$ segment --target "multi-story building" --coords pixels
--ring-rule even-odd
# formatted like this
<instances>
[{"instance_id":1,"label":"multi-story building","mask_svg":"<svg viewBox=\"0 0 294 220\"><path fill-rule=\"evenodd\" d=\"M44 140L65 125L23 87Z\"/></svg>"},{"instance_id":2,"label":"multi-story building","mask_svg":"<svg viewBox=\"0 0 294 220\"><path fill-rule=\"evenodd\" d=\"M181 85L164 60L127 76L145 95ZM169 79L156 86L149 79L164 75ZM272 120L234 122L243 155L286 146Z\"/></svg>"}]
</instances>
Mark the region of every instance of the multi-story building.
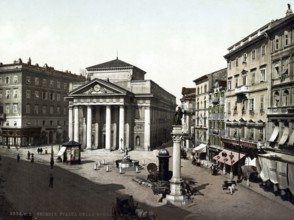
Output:
<instances>
[{"instance_id":1,"label":"multi-story building","mask_svg":"<svg viewBox=\"0 0 294 220\"><path fill-rule=\"evenodd\" d=\"M209 111L208 115L209 123L209 133L208 156L208 160L213 163L213 157L223 150L223 145L221 139L225 134L225 100L226 84L226 80L217 79L219 80L215 80L213 87L209 92ZM226 70L224 73L224 78L226 78Z\"/></svg>"},{"instance_id":2,"label":"multi-story building","mask_svg":"<svg viewBox=\"0 0 294 220\"><path fill-rule=\"evenodd\" d=\"M52 67L48 67L46 63L44 67L31 64L30 58L27 64L20 59L11 64L0 64L0 112L1 141L4 146L24 146L40 144L54 144L60 141L67 140L68 114L68 101L64 100L69 88L69 82L84 81L84 77L56 70Z\"/></svg>"},{"instance_id":3,"label":"multi-story building","mask_svg":"<svg viewBox=\"0 0 294 220\"><path fill-rule=\"evenodd\" d=\"M244 162L239 160L247 156L249 161L257 157L261 168L259 175L263 181L271 183L275 189L285 189L292 184L292 195L294 192L294 180L289 173L294 168L293 163L293 156L285 155L289 153L293 155L294 129L293 116L294 97L293 68L294 28L293 30L294 16L289 4L285 17L270 22L238 42L229 48L229 52L225 55L228 65L228 71L226 99L226 135L222 140L226 149L228 150L228 154L216 158L219 162L229 161L226 166L233 167L234 172L240 174L240 170L234 165L237 164L239 169Z\"/></svg>"},{"instance_id":4,"label":"multi-story building","mask_svg":"<svg viewBox=\"0 0 294 220\"><path fill-rule=\"evenodd\" d=\"M185 139L184 144L185 148L189 149L190 148L194 146L194 142L195 138L194 133L195 113L195 93L196 91L194 86L194 88L190 88L182 87L182 91L181 106L183 113L183 126L185 131L188 135Z\"/></svg>"},{"instance_id":5,"label":"multi-story building","mask_svg":"<svg viewBox=\"0 0 294 220\"><path fill-rule=\"evenodd\" d=\"M146 71L118 59L113 60L86 68L88 76L88 82L74 84L67 97L69 101L69 137L75 141L79 142L88 149L106 148L107 150L124 149L149 150L159 146L163 143L168 142L171 138L170 134L172 130L172 126L176 107L176 98L151 80L145 80Z\"/></svg>"},{"instance_id":6,"label":"multi-story building","mask_svg":"<svg viewBox=\"0 0 294 220\"><path fill-rule=\"evenodd\" d=\"M195 111L195 143L196 147L193 151L199 154L199 160L208 160L209 151L207 154L208 134L208 123L209 117L208 119L209 111L209 92L213 87L215 81L219 79L224 81L226 78L226 69L222 69L209 74L208 74L198 78L194 81L196 85L196 95L195 102L196 106Z\"/></svg>"}]
</instances>

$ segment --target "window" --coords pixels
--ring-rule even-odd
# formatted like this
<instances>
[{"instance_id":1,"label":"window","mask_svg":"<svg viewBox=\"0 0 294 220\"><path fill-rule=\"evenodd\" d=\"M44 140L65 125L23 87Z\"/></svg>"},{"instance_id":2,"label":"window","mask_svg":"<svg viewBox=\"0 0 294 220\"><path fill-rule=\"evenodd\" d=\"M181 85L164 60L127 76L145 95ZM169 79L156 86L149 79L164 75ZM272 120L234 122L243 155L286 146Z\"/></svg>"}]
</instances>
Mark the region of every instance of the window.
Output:
<instances>
[{"instance_id":1,"label":"window","mask_svg":"<svg viewBox=\"0 0 294 220\"><path fill-rule=\"evenodd\" d=\"M63 85L65 91L66 89L67 91L67 83L64 83L64 87Z\"/></svg>"},{"instance_id":2,"label":"window","mask_svg":"<svg viewBox=\"0 0 294 220\"><path fill-rule=\"evenodd\" d=\"M56 95L56 100L59 101L60 101L60 94L58 92Z\"/></svg>"},{"instance_id":3,"label":"window","mask_svg":"<svg viewBox=\"0 0 294 220\"><path fill-rule=\"evenodd\" d=\"M246 84L246 74L243 74L242 76L243 82L244 87Z\"/></svg>"},{"instance_id":4,"label":"window","mask_svg":"<svg viewBox=\"0 0 294 220\"><path fill-rule=\"evenodd\" d=\"M263 128L260 128L259 131L259 140L261 140L262 142L263 138Z\"/></svg>"},{"instance_id":5,"label":"window","mask_svg":"<svg viewBox=\"0 0 294 220\"><path fill-rule=\"evenodd\" d=\"M274 106L277 107L279 106L280 96L279 92L277 91L275 91L274 94Z\"/></svg>"},{"instance_id":6,"label":"window","mask_svg":"<svg viewBox=\"0 0 294 220\"><path fill-rule=\"evenodd\" d=\"M203 91L202 89L203 89L201 85L201 90L200 90L202 95Z\"/></svg>"},{"instance_id":7,"label":"window","mask_svg":"<svg viewBox=\"0 0 294 220\"><path fill-rule=\"evenodd\" d=\"M231 90L232 88L232 82L230 78L228 81L228 90Z\"/></svg>"},{"instance_id":8,"label":"window","mask_svg":"<svg viewBox=\"0 0 294 220\"><path fill-rule=\"evenodd\" d=\"M14 76L13 79L13 81L14 83L18 83L18 76Z\"/></svg>"},{"instance_id":9,"label":"window","mask_svg":"<svg viewBox=\"0 0 294 220\"><path fill-rule=\"evenodd\" d=\"M61 85L60 81L57 81L57 88L60 89Z\"/></svg>"},{"instance_id":10,"label":"window","mask_svg":"<svg viewBox=\"0 0 294 220\"><path fill-rule=\"evenodd\" d=\"M248 100L243 100L242 103L242 114L245 114L246 113L247 101Z\"/></svg>"},{"instance_id":11,"label":"window","mask_svg":"<svg viewBox=\"0 0 294 220\"><path fill-rule=\"evenodd\" d=\"M35 93L35 98L38 99L39 99L39 91L36 90Z\"/></svg>"},{"instance_id":12,"label":"window","mask_svg":"<svg viewBox=\"0 0 294 220\"><path fill-rule=\"evenodd\" d=\"M229 61L228 64L228 68L231 69L231 61Z\"/></svg>"},{"instance_id":13,"label":"window","mask_svg":"<svg viewBox=\"0 0 294 220\"><path fill-rule=\"evenodd\" d=\"M261 69L260 70L260 82L264 82L265 80L265 68Z\"/></svg>"},{"instance_id":14,"label":"window","mask_svg":"<svg viewBox=\"0 0 294 220\"><path fill-rule=\"evenodd\" d=\"M256 50L252 50L251 54L252 58L252 60L255 60L256 56Z\"/></svg>"},{"instance_id":15,"label":"window","mask_svg":"<svg viewBox=\"0 0 294 220\"><path fill-rule=\"evenodd\" d=\"M275 50L278 50L279 48L279 39L276 39L275 42Z\"/></svg>"},{"instance_id":16,"label":"window","mask_svg":"<svg viewBox=\"0 0 294 220\"><path fill-rule=\"evenodd\" d=\"M284 92L284 99L283 106L288 106L289 104L289 92L290 91L286 90Z\"/></svg>"},{"instance_id":17,"label":"window","mask_svg":"<svg viewBox=\"0 0 294 220\"><path fill-rule=\"evenodd\" d=\"M26 98L29 99L31 98L31 91L27 89L26 92Z\"/></svg>"},{"instance_id":18,"label":"window","mask_svg":"<svg viewBox=\"0 0 294 220\"><path fill-rule=\"evenodd\" d=\"M10 104L6 104L5 106L5 110L6 114L9 114L10 112Z\"/></svg>"},{"instance_id":19,"label":"window","mask_svg":"<svg viewBox=\"0 0 294 220\"><path fill-rule=\"evenodd\" d=\"M18 90L16 89L14 89L13 92L13 98L17 98L18 94Z\"/></svg>"},{"instance_id":20,"label":"window","mask_svg":"<svg viewBox=\"0 0 294 220\"><path fill-rule=\"evenodd\" d=\"M197 94L199 95L200 94L199 91L199 86L197 89Z\"/></svg>"},{"instance_id":21,"label":"window","mask_svg":"<svg viewBox=\"0 0 294 220\"><path fill-rule=\"evenodd\" d=\"M50 80L50 87L52 87L53 89L54 85L54 80Z\"/></svg>"},{"instance_id":22,"label":"window","mask_svg":"<svg viewBox=\"0 0 294 220\"><path fill-rule=\"evenodd\" d=\"M249 100L249 111L254 111L254 98L250 99Z\"/></svg>"},{"instance_id":23,"label":"window","mask_svg":"<svg viewBox=\"0 0 294 220\"><path fill-rule=\"evenodd\" d=\"M43 100L47 100L48 94L47 92L42 92L42 96Z\"/></svg>"},{"instance_id":24,"label":"window","mask_svg":"<svg viewBox=\"0 0 294 220\"><path fill-rule=\"evenodd\" d=\"M0 85L4 84L3 83L3 80L1 76L0 78Z\"/></svg>"},{"instance_id":25,"label":"window","mask_svg":"<svg viewBox=\"0 0 294 220\"><path fill-rule=\"evenodd\" d=\"M26 114L30 114L30 105L28 103L26 106Z\"/></svg>"},{"instance_id":26,"label":"window","mask_svg":"<svg viewBox=\"0 0 294 220\"><path fill-rule=\"evenodd\" d=\"M207 91L207 85L205 85L204 88L204 93L208 92Z\"/></svg>"},{"instance_id":27,"label":"window","mask_svg":"<svg viewBox=\"0 0 294 220\"><path fill-rule=\"evenodd\" d=\"M266 47L267 46L263 45L261 47L261 55L264 56L266 52Z\"/></svg>"},{"instance_id":28,"label":"window","mask_svg":"<svg viewBox=\"0 0 294 220\"><path fill-rule=\"evenodd\" d=\"M5 80L6 84L10 84L10 77L8 75Z\"/></svg>"},{"instance_id":29,"label":"window","mask_svg":"<svg viewBox=\"0 0 294 220\"><path fill-rule=\"evenodd\" d=\"M285 46L288 46L289 42L289 39L288 34L285 34Z\"/></svg>"},{"instance_id":30,"label":"window","mask_svg":"<svg viewBox=\"0 0 294 220\"><path fill-rule=\"evenodd\" d=\"M9 100L10 94L10 89L7 89L6 92L5 96L7 100L8 98Z\"/></svg>"},{"instance_id":31,"label":"window","mask_svg":"<svg viewBox=\"0 0 294 220\"><path fill-rule=\"evenodd\" d=\"M203 126L206 127L206 117L204 117L204 121Z\"/></svg>"},{"instance_id":32,"label":"window","mask_svg":"<svg viewBox=\"0 0 294 220\"><path fill-rule=\"evenodd\" d=\"M42 106L42 114L46 114L47 113L46 109L47 110L46 106Z\"/></svg>"},{"instance_id":33,"label":"window","mask_svg":"<svg viewBox=\"0 0 294 220\"><path fill-rule=\"evenodd\" d=\"M60 114L60 107L57 107L57 114Z\"/></svg>"},{"instance_id":34,"label":"window","mask_svg":"<svg viewBox=\"0 0 294 220\"><path fill-rule=\"evenodd\" d=\"M54 93L52 93L54 92L50 93L50 100L54 100Z\"/></svg>"},{"instance_id":35,"label":"window","mask_svg":"<svg viewBox=\"0 0 294 220\"><path fill-rule=\"evenodd\" d=\"M45 86L47 85L47 80L45 79L42 80L42 85Z\"/></svg>"},{"instance_id":36,"label":"window","mask_svg":"<svg viewBox=\"0 0 294 220\"><path fill-rule=\"evenodd\" d=\"M0 99L4 98L3 97L3 90L1 88L0 93Z\"/></svg>"},{"instance_id":37,"label":"window","mask_svg":"<svg viewBox=\"0 0 294 220\"><path fill-rule=\"evenodd\" d=\"M35 77L35 85L37 85L37 87L40 83L40 81L38 77Z\"/></svg>"},{"instance_id":38,"label":"window","mask_svg":"<svg viewBox=\"0 0 294 220\"><path fill-rule=\"evenodd\" d=\"M236 67L238 67L238 56L236 59Z\"/></svg>"},{"instance_id":39,"label":"window","mask_svg":"<svg viewBox=\"0 0 294 220\"><path fill-rule=\"evenodd\" d=\"M204 101L204 109L206 109L206 101Z\"/></svg>"},{"instance_id":40,"label":"window","mask_svg":"<svg viewBox=\"0 0 294 220\"><path fill-rule=\"evenodd\" d=\"M36 105L34 107L34 114L39 114L39 107L40 106Z\"/></svg>"},{"instance_id":41,"label":"window","mask_svg":"<svg viewBox=\"0 0 294 220\"><path fill-rule=\"evenodd\" d=\"M264 110L264 96L260 96L260 111L263 112Z\"/></svg>"},{"instance_id":42,"label":"window","mask_svg":"<svg viewBox=\"0 0 294 220\"><path fill-rule=\"evenodd\" d=\"M65 106L63 109L63 114L66 115L67 113L67 108Z\"/></svg>"},{"instance_id":43,"label":"window","mask_svg":"<svg viewBox=\"0 0 294 220\"><path fill-rule=\"evenodd\" d=\"M13 105L13 113L18 113L18 105L19 104L15 103Z\"/></svg>"},{"instance_id":44,"label":"window","mask_svg":"<svg viewBox=\"0 0 294 220\"><path fill-rule=\"evenodd\" d=\"M235 86L237 89L238 85L238 77L239 79L238 75L236 78L235 76Z\"/></svg>"},{"instance_id":45,"label":"window","mask_svg":"<svg viewBox=\"0 0 294 220\"><path fill-rule=\"evenodd\" d=\"M54 113L54 109L53 106L50 106L50 114L53 114Z\"/></svg>"},{"instance_id":46,"label":"window","mask_svg":"<svg viewBox=\"0 0 294 220\"><path fill-rule=\"evenodd\" d=\"M252 71L252 72L251 76L252 74L251 81L251 85L255 85L255 71Z\"/></svg>"}]
</instances>

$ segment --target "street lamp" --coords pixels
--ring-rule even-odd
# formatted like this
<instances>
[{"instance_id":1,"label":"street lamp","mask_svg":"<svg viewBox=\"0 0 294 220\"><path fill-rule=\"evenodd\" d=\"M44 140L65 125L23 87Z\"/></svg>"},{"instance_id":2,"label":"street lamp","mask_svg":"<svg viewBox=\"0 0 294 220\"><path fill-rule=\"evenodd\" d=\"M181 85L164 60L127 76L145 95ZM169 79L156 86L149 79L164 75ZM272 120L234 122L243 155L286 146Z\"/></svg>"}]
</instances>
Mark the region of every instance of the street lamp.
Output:
<instances>
[{"instance_id":1,"label":"street lamp","mask_svg":"<svg viewBox=\"0 0 294 220\"><path fill-rule=\"evenodd\" d=\"M230 175L232 181L233 178L233 160L234 154L233 156L232 151L230 155L229 155L231 163L231 170Z\"/></svg>"}]
</instances>

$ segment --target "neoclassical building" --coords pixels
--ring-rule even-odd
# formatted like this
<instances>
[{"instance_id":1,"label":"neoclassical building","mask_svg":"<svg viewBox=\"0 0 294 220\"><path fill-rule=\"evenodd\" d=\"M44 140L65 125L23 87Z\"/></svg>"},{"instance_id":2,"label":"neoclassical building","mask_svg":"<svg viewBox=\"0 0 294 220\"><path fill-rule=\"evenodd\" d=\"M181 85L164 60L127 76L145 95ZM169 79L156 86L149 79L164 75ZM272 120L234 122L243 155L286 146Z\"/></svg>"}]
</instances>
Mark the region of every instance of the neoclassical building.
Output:
<instances>
[{"instance_id":1,"label":"neoclassical building","mask_svg":"<svg viewBox=\"0 0 294 220\"><path fill-rule=\"evenodd\" d=\"M97 149L104 148L108 150L125 149L150 150L170 140L173 120L175 114L176 102L176 98L151 80L146 80L145 77L146 72L117 58L114 60L86 68L87 72L87 81L83 83L73 83L69 93L66 99L69 100L69 137L70 139L81 143L84 148L91 149Z\"/></svg>"}]
</instances>

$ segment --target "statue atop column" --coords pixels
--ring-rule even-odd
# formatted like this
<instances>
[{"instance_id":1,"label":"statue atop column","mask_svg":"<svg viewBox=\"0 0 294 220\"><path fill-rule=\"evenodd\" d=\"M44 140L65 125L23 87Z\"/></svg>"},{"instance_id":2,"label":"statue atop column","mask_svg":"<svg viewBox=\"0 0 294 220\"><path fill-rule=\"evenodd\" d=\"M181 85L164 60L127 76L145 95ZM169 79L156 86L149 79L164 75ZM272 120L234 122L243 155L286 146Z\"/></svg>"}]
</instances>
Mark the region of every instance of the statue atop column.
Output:
<instances>
[{"instance_id":1,"label":"statue atop column","mask_svg":"<svg viewBox=\"0 0 294 220\"><path fill-rule=\"evenodd\" d=\"M182 121L183 113L181 107L177 107L176 114L175 112L174 124L177 125L182 125Z\"/></svg>"}]
</instances>

